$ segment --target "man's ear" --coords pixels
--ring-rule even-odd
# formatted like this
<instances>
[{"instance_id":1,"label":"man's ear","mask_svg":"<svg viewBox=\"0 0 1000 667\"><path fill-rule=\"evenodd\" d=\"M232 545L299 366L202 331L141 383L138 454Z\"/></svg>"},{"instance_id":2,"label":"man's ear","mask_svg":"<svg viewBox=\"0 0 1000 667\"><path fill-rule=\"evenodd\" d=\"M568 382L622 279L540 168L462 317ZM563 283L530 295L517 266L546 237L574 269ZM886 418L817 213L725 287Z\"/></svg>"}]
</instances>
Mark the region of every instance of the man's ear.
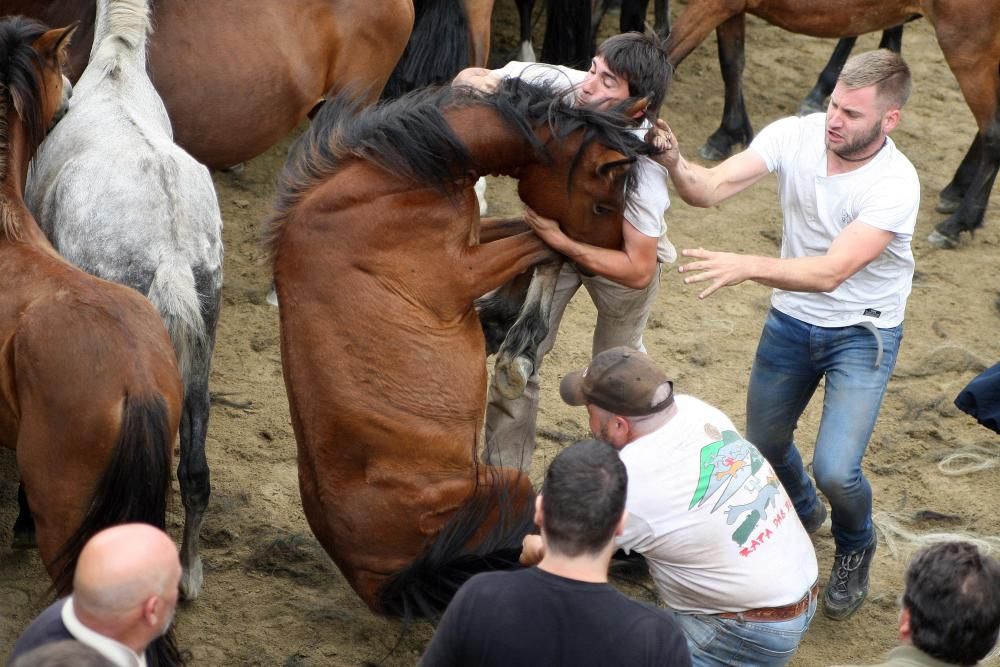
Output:
<instances>
[{"instance_id":1,"label":"man's ear","mask_svg":"<svg viewBox=\"0 0 1000 667\"><path fill-rule=\"evenodd\" d=\"M544 520L543 509L543 496L540 494L536 496L535 503L534 523L540 528L542 528Z\"/></svg>"},{"instance_id":2,"label":"man's ear","mask_svg":"<svg viewBox=\"0 0 1000 667\"><path fill-rule=\"evenodd\" d=\"M624 528L626 524L628 516L628 510L623 510L621 517L616 527L614 535L619 536L624 533Z\"/></svg>"},{"instance_id":3,"label":"man's ear","mask_svg":"<svg viewBox=\"0 0 1000 667\"><path fill-rule=\"evenodd\" d=\"M883 133L888 134L894 130L898 125L900 121L900 109L893 109L888 111L887 111L883 118Z\"/></svg>"},{"instance_id":4,"label":"man's ear","mask_svg":"<svg viewBox=\"0 0 1000 667\"><path fill-rule=\"evenodd\" d=\"M912 632L911 625L911 611L904 605L900 611L899 620L899 639L901 643L907 644L911 643Z\"/></svg>"}]
</instances>

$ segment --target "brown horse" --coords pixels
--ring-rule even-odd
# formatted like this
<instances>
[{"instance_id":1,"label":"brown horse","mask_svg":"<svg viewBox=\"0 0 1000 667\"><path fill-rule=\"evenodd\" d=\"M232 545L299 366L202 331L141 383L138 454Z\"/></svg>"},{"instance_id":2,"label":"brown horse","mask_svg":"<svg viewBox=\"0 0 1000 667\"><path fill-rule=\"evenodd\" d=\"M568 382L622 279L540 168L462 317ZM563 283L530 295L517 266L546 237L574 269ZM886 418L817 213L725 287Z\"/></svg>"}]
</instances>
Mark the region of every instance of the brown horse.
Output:
<instances>
[{"instance_id":1,"label":"brown horse","mask_svg":"<svg viewBox=\"0 0 1000 667\"><path fill-rule=\"evenodd\" d=\"M737 107L728 103L730 94L742 95L737 81L742 70L745 14L750 13L786 30L818 37L847 37L897 26L922 15L932 23L940 47L977 122L978 133L949 185L942 191L938 211L953 215L937 225L930 242L943 247L952 247L958 243L962 231L973 231L982 225L989 194L1000 166L1000 0L847 0L838 3L834 12L828 3L815 0L765 0L758 2L735 2L731 0L691 0L676 21L668 42L669 60L676 66L713 30L718 29L720 58L724 72L730 67L736 89L727 91L727 109ZM721 128L712 136L722 146L749 141L753 132L746 114L726 114Z\"/></svg>"},{"instance_id":2,"label":"brown horse","mask_svg":"<svg viewBox=\"0 0 1000 667\"><path fill-rule=\"evenodd\" d=\"M472 185L481 173L519 176L521 197L543 215L564 221L567 234L594 244L620 247L623 201L635 158L651 150L627 130L628 112L604 113L567 106L547 91L512 80L488 97L466 89L428 89L357 115L344 98L327 104L294 149L284 170L277 209L266 232L280 301L282 363L298 450L300 490L309 525L360 597L379 613L431 615L444 606L458 585L477 570L512 565L531 522L532 485L519 471L477 464L486 395L485 340L472 302L554 254L521 223L480 220Z\"/></svg>"},{"instance_id":3,"label":"brown horse","mask_svg":"<svg viewBox=\"0 0 1000 667\"><path fill-rule=\"evenodd\" d=\"M152 4L155 31L150 40L148 63L150 76L165 105L172 122L176 143L212 169L233 166L260 154L284 136L312 110L330 90L353 89L366 103L376 100L406 46L414 20L413 0L224 0L196 1L158 0ZM82 28L70 48L70 74L74 82L86 66L93 37L95 0L0 0L0 15L21 14L38 18L51 25L63 25L79 20Z\"/></svg>"},{"instance_id":4,"label":"brown horse","mask_svg":"<svg viewBox=\"0 0 1000 667\"><path fill-rule=\"evenodd\" d=\"M0 265L5 284L0 294L0 337L4 341L0 362L0 444L16 451L17 467L36 530L39 552L59 594L68 592L79 553L90 534L120 522L143 521L164 528L173 441L177 435L182 391L173 347L156 310L135 291L90 276L66 262L53 249L25 206L23 194L29 163L61 103L63 90L62 64L71 28L47 31L39 22L19 17L0 23L0 111L5 123L0 129Z\"/></svg>"}]
</instances>

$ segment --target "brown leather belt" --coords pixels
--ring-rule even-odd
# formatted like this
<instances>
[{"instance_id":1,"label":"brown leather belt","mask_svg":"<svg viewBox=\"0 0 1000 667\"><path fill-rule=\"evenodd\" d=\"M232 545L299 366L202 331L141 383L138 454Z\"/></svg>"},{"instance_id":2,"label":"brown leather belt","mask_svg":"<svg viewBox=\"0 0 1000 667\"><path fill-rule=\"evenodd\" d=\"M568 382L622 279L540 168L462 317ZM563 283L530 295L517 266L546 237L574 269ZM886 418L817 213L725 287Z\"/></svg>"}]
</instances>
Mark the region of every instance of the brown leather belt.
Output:
<instances>
[{"instance_id":1,"label":"brown leather belt","mask_svg":"<svg viewBox=\"0 0 1000 667\"><path fill-rule=\"evenodd\" d=\"M753 609L740 612L728 612L716 614L718 618L732 619L755 622L772 622L790 620L797 617L806 612L810 604L818 596L818 581L812 587L800 601L785 606Z\"/></svg>"}]
</instances>

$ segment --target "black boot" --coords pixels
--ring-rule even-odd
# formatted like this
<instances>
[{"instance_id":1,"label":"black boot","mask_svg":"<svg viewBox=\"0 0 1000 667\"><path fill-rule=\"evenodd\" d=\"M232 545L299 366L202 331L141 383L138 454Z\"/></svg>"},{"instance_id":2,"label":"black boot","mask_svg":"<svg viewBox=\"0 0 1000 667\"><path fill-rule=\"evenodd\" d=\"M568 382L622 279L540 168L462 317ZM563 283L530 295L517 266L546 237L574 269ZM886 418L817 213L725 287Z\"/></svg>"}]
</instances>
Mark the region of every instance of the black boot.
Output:
<instances>
[{"instance_id":1,"label":"black boot","mask_svg":"<svg viewBox=\"0 0 1000 667\"><path fill-rule=\"evenodd\" d=\"M861 605L867 596L869 588L869 570L877 545L877 536L873 535L870 545L860 550L851 552L837 552L829 582L826 588L823 603L824 615L835 620L842 620L851 616Z\"/></svg>"}]
</instances>

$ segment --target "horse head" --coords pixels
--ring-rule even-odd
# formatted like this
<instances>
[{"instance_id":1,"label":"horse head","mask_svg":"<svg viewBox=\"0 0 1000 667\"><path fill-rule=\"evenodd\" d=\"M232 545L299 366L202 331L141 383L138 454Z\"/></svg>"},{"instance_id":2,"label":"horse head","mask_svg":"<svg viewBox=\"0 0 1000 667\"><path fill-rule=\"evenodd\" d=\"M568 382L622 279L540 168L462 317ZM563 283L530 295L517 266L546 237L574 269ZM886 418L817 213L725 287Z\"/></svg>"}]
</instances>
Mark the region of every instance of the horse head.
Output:
<instances>
[{"instance_id":1,"label":"horse head","mask_svg":"<svg viewBox=\"0 0 1000 667\"><path fill-rule=\"evenodd\" d=\"M79 25L75 23L65 27L45 31L32 42L31 47L38 56L36 63L38 70L36 80L39 84L39 94L38 129L47 132L51 127L65 112L72 87L63 72L68 58L68 48L73 34ZM14 99L18 115L25 118L22 99L15 94ZM36 24L30 28L32 32L42 29L42 24Z\"/></svg>"}]
</instances>

